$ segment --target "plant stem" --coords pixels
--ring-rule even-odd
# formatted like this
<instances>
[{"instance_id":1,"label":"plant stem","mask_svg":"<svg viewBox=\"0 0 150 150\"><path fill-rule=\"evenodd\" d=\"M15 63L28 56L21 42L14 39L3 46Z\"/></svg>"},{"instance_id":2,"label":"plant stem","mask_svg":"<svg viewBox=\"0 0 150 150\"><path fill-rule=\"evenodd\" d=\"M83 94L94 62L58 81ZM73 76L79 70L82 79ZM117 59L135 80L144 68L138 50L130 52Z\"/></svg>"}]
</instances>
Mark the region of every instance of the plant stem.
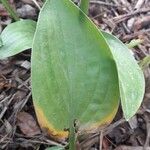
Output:
<instances>
[{"instance_id":1,"label":"plant stem","mask_svg":"<svg viewBox=\"0 0 150 150\"><path fill-rule=\"evenodd\" d=\"M76 150L76 138L75 131L74 122L72 121L71 120L70 125L69 132L70 130L69 135L69 150Z\"/></svg>"},{"instance_id":2,"label":"plant stem","mask_svg":"<svg viewBox=\"0 0 150 150\"><path fill-rule=\"evenodd\" d=\"M19 21L20 19L17 15L15 11L13 10L8 1L9 0L1 0L2 3L11 16L13 17L15 21Z\"/></svg>"},{"instance_id":3,"label":"plant stem","mask_svg":"<svg viewBox=\"0 0 150 150\"><path fill-rule=\"evenodd\" d=\"M89 2L89 0L81 0L80 7L81 10L86 14L88 14Z\"/></svg>"}]
</instances>

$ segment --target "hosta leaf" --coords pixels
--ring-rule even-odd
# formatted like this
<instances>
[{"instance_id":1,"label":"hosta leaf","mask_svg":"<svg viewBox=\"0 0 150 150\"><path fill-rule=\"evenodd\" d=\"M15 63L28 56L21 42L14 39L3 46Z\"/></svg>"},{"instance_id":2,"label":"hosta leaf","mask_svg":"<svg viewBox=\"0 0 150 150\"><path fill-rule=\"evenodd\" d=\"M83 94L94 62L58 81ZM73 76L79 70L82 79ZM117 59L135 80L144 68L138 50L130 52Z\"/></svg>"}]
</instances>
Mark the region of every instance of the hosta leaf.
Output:
<instances>
[{"instance_id":1,"label":"hosta leaf","mask_svg":"<svg viewBox=\"0 0 150 150\"><path fill-rule=\"evenodd\" d=\"M1 38L4 46L0 47L0 59L3 59L7 57L15 55L27 49L31 48L32 43L34 34L35 32L36 22L35 22L31 20L20 20L22 21L18 21L9 25L3 30L1 34Z\"/></svg>"},{"instance_id":2,"label":"hosta leaf","mask_svg":"<svg viewBox=\"0 0 150 150\"><path fill-rule=\"evenodd\" d=\"M98 127L100 125L110 123L115 116L118 106L119 92L117 72L116 66L107 44L102 35L91 21L69 0L47 0L40 13L33 43L32 60L32 89L34 105L40 125L48 130L51 135L58 137L67 137L68 133L63 131L65 128L69 128L69 123L76 119L81 125L79 129L89 129Z\"/></svg>"},{"instance_id":3,"label":"hosta leaf","mask_svg":"<svg viewBox=\"0 0 150 150\"><path fill-rule=\"evenodd\" d=\"M145 88L145 83L143 74L141 70L133 56L131 54L130 50L118 39L112 35L109 34L105 32L103 32L103 34L110 47L112 53L117 66L118 71L119 83L120 92L122 108L123 108L124 115L127 120L131 118L137 111L140 106L143 99Z\"/></svg>"}]
</instances>

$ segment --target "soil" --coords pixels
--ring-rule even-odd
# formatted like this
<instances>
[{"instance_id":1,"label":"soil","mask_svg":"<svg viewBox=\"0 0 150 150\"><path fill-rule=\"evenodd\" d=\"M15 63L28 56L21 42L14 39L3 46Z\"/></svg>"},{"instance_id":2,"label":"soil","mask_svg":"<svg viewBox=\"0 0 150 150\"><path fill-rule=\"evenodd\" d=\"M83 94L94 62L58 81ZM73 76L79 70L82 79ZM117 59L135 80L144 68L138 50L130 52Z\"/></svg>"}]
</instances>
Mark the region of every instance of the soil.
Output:
<instances>
[{"instance_id":1,"label":"soil","mask_svg":"<svg viewBox=\"0 0 150 150\"><path fill-rule=\"evenodd\" d=\"M44 150L46 147L56 145L65 145L67 142L57 142L50 138L44 133L41 131L36 119L32 102L31 86L30 79L30 49L20 54L0 61L0 149L9 150ZM104 30L112 33L115 35L125 43L129 43L134 39L142 39L143 42L132 49L133 54L138 62L150 54L150 1L148 0L98 0L90 0L89 16L97 26ZM123 118L121 106L113 122L107 127L98 133L85 137L77 146L84 150L150 150L150 69L148 65L143 71L145 76L146 85L145 96L141 107L135 116L127 122ZM32 0L8 0L21 18L37 20L39 10ZM0 32L9 24L13 21L1 3L0 6ZM39 0L37 1L40 6L44 4ZM78 0L76 0L76 4L78 4Z\"/></svg>"}]
</instances>

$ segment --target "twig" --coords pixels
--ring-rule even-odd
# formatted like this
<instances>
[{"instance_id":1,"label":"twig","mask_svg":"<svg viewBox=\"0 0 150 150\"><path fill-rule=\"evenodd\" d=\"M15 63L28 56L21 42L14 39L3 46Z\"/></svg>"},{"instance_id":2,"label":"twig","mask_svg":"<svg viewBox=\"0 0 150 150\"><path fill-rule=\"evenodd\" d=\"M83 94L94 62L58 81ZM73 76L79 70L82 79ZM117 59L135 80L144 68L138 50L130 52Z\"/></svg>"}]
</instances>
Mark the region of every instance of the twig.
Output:
<instances>
[{"instance_id":1,"label":"twig","mask_svg":"<svg viewBox=\"0 0 150 150\"><path fill-rule=\"evenodd\" d=\"M81 143L81 147L84 148L90 147L92 145L97 141L98 143L99 139L99 133L95 133L97 134L92 135L84 141ZM111 132L113 132L111 131L119 125L125 122L125 119L120 119L120 120L116 122L113 124L112 124L104 129L103 130L103 136L105 136Z\"/></svg>"},{"instance_id":2,"label":"twig","mask_svg":"<svg viewBox=\"0 0 150 150\"><path fill-rule=\"evenodd\" d=\"M40 5L38 4L36 0L32 0L35 5L36 5L39 10L41 9Z\"/></svg>"},{"instance_id":3,"label":"twig","mask_svg":"<svg viewBox=\"0 0 150 150\"><path fill-rule=\"evenodd\" d=\"M120 0L123 6L125 6L128 10L132 10L132 8L129 2L127 1L129 0Z\"/></svg>"},{"instance_id":4,"label":"twig","mask_svg":"<svg viewBox=\"0 0 150 150\"><path fill-rule=\"evenodd\" d=\"M22 102L20 105L19 110L18 108L18 112L21 111L28 101L31 96L31 92L29 92L29 93L26 97Z\"/></svg>"},{"instance_id":5,"label":"twig","mask_svg":"<svg viewBox=\"0 0 150 150\"><path fill-rule=\"evenodd\" d=\"M146 140L144 146L144 150L147 150L145 149L149 146L150 136L150 125L149 116L148 118L149 114L146 113L144 118L145 118L146 125L147 133Z\"/></svg>"},{"instance_id":6,"label":"twig","mask_svg":"<svg viewBox=\"0 0 150 150\"><path fill-rule=\"evenodd\" d=\"M142 6L144 4L145 0L138 0L134 8L134 9L139 10Z\"/></svg>"},{"instance_id":7,"label":"twig","mask_svg":"<svg viewBox=\"0 0 150 150\"><path fill-rule=\"evenodd\" d=\"M125 119L121 119L116 122L112 124L106 128L104 130L103 136L104 134L104 136L110 133L111 131L112 133L112 130L118 126L126 121Z\"/></svg>"},{"instance_id":8,"label":"twig","mask_svg":"<svg viewBox=\"0 0 150 150\"><path fill-rule=\"evenodd\" d=\"M8 107L14 98L15 97L15 93L11 98L9 96L8 99L10 98L10 99L7 104L7 107L6 105L0 114L0 121L2 119L4 115L8 108Z\"/></svg>"},{"instance_id":9,"label":"twig","mask_svg":"<svg viewBox=\"0 0 150 150\"><path fill-rule=\"evenodd\" d=\"M123 38L124 41L128 41L133 39L139 36L140 35L144 34L144 35L150 32L150 29L145 29L147 30L141 30L132 34L127 35L126 34Z\"/></svg>"},{"instance_id":10,"label":"twig","mask_svg":"<svg viewBox=\"0 0 150 150\"><path fill-rule=\"evenodd\" d=\"M136 10L136 11L123 15L118 16L113 18L113 20L115 23L119 23L123 21L128 19L128 18L136 15L141 13L145 13L150 11L150 8L148 8L146 9Z\"/></svg>"},{"instance_id":11,"label":"twig","mask_svg":"<svg viewBox=\"0 0 150 150\"><path fill-rule=\"evenodd\" d=\"M120 145L122 146L118 146L115 150L144 150L143 147L141 146L132 146ZM150 147L147 147L145 150L150 150Z\"/></svg>"},{"instance_id":12,"label":"twig","mask_svg":"<svg viewBox=\"0 0 150 150\"><path fill-rule=\"evenodd\" d=\"M101 131L100 134L100 141L99 146L99 150L102 150L103 142L103 131Z\"/></svg>"},{"instance_id":13,"label":"twig","mask_svg":"<svg viewBox=\"0 0 150 150\"><path fill-rule=\"evenodd\" d=\"M115 7L122 7L114 4L113 4L100 1L93 1L95 0L89 2L92 4L97 4L106 6Z\"/></svg>"},{"instance_id":14,"label":"twig","mask_svg":"<svg viewBox=\"0 0 150 150\"><path fill-rule=\"evenodd\" d=\"M33 139L33 138L27 140L26 138L18 138L18 140L15 140L19 142L22 141L24 142L25 140L28 144L28 142L32 143L36 144L35 143L39 144L40 142L40 144L51 145L63 147L63 145L51 140L46 140L45 142L45 139L41 139L40 137L39 140L37 136L37 139Z\"/></svg>"}]
</instances>

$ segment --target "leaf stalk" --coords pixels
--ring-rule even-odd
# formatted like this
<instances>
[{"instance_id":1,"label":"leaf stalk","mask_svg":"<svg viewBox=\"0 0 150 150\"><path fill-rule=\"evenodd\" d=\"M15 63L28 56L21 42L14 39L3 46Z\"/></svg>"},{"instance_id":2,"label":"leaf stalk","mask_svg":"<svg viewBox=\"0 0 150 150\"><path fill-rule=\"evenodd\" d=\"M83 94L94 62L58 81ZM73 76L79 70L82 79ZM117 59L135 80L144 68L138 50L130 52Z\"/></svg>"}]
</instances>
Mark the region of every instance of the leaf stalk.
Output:
<instances>
[{"instance_id":1,"label":"leaf stalk","mask_svg":"<svg viewBox=\"0 0 150 150\"><path fill-rule=\"evenodd\" d=\"M70 123L69 134L69 150L76 150L76 135L75 131L74 122L71 121Z\"/></svg>"}]
</instances>

